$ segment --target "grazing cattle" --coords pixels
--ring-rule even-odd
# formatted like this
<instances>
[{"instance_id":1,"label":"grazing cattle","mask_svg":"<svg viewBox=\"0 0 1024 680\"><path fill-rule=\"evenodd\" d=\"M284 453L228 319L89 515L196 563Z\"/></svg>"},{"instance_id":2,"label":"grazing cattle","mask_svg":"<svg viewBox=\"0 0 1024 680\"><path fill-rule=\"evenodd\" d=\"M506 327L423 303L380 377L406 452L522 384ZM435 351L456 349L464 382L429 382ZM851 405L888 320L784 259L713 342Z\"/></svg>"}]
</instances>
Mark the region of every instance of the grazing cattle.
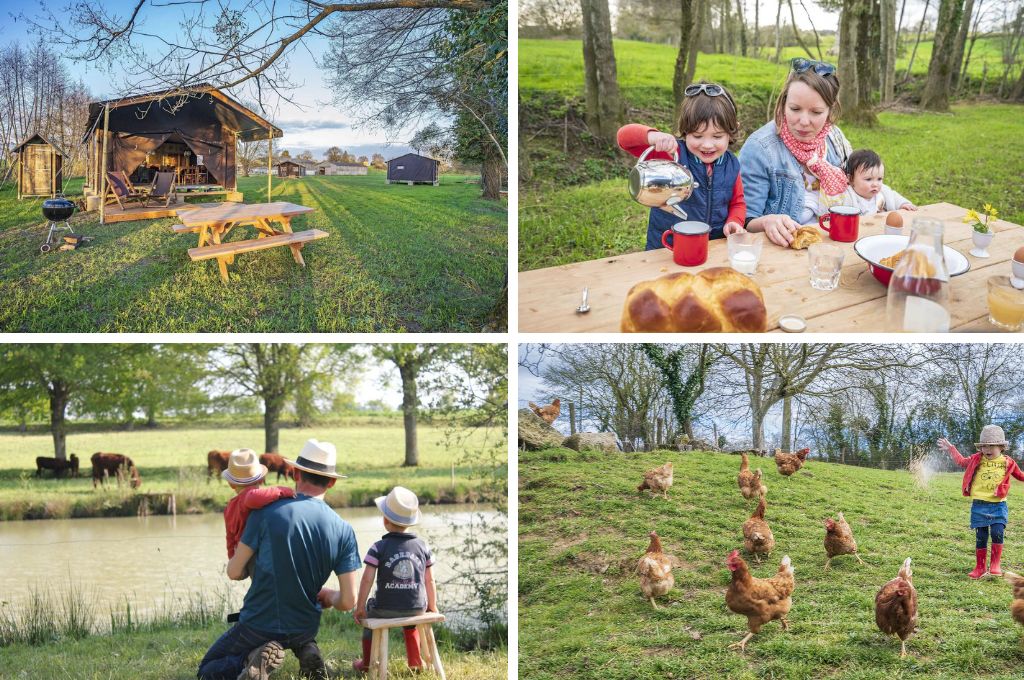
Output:
<instances>
[{"instance_id":1,"label":"grazing cattle","mask_svg":"<svg viewBox=\"0 0 1024 680\"><path fill-rule=\"evenodd\" d=\"M130 458L121 454L96 452L91 456L93 485L95 489L98 482L103 485L107 476L116 476L119 487L126 471L131 475L131 488L138 488L141 484L141 478L137 468Z\"/></svg>"},{"instance_id":2,"label":"grazing cattle","mask_svg":"<svg viewBox=\"0 0 1024 680\"><path fill-rule=\"evenodd\" d=\"M55 478L62 478L66 472L70 470L71 477L79 477L79 459L76 454L71 454L70 459L66 460L62 459L46 457L36 457L37 470L36 476L41 478L43 469L53 470Z\"/></svg>"},{"instance_id":3,"label":"grazing cattle","mask_svg":"<svg viewBox=\"0 0 1024 680\"><path fill-rule=\"evenodd\" d=\"M228 468L230 455L230 451L212 450L208 452L208 474L207 483L216 474L218 477Z\"/></svg>"},{"instance_id":4,"label":"grazing cattle","mask_svg":"<svg viewBox=\"0 0 1024 680\"><path fill-rule=\"evenodd\" d=\"M268 468L268 477L270 472L276 472L277 476L276 481L280 481L282 474L287 478L295 479L295 468L291 465L279 454L266 453L259 456L259 462Z\"/></svg>"}]
</instances>

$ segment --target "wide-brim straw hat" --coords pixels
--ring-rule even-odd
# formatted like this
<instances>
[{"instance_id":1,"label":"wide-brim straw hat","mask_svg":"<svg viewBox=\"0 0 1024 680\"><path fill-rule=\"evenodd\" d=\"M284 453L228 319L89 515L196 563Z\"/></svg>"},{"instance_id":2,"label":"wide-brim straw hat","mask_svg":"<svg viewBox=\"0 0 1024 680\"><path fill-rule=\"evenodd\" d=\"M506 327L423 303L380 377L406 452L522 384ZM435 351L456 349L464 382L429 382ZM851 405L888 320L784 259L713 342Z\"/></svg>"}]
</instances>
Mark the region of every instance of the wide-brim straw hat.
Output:
<instances>
[{"instance_id":1,"label":"wide-brim straw hat","mask_svg":"<svg viewBox=\"0 0 1024 680\"><path fill-rule=\"evenodd\" d=\"M309 439L305 444L299 455L294 461L285 458L286 462L301 470L314 474L337 479L347 478L336 471L336 449L334 445L328 442L321 442L315 439Z\"/></svg>"},{"instance_id":2,"label":"wide-brim straw hat","mask_svg":"<svg viewBox=\"0 0 1024 680\"><path fill-rule=\"evenodd\" d=\"M397 525L405 527L413 526L420 521L421 515L418 505L418 496L407 488L396 486L386 496L376 497L375 503L386 519Z\"/></svg>"},{"instance_id":3,"label":"wide-brim straw hat","mask_svg":"<svg viewBox=\"0 0 1024 680\"><path fill-rule=\"evenodd\" d=\"M250 449L236 449L229 454L228 468L222 472L222 477L227 481L243 485L251 484L258 481L266 476L269 468L259 462L257 453Z\"/></svg>"},{"instance_id":4,"label":"wide-brim straw hat","mask_svg":"<svg viewBox=\"0 0 1024 680\"><path fill-rule=\"evenodd\" d=\"M995 425L987 425L981 430L980 441L975 443L976 447L988 445L1000 445L1004 447L1008 447L1009 443L1006 439L1003 429L999 426Z\"/></svg>"}]
</instances>

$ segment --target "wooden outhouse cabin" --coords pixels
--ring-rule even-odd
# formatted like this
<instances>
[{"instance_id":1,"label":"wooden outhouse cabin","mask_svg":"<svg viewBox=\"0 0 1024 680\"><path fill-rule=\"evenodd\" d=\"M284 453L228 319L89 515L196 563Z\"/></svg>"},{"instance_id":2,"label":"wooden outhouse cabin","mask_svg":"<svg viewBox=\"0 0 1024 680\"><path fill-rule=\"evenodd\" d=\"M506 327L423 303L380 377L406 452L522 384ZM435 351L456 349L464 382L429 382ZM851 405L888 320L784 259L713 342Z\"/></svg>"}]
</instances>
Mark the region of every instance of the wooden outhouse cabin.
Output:
<instances>
[{"instance_id":1,"label":"wooden outhouse cabin","mask_svg":"<svg viewBox=\"0 0 1024 680\"><path fill-rule=\"evenodd\" d=\"M431 183L437 187L440 161L413 153L408 153L387 161L387 182L411 184L418 183Z\"/></svg>"},{"instance_id":2,"label":"wooden outhouse cabin","mask_svg":"<svg viewBox=\"0 0 1024 680\"><path fill-rule=\"evenodd\" d=\"M17 187L19 200L24 197L52 197L63 191L63 164L65 156L59 148L47 140L43 135L37 133L32 135L12 150L18 157Z\"/></svg>"},{"instance_id":3,"label":"wooden outhouse cabin","mask_svg":"<svg viewBox=\"0 0 1024 680\"><path fill-rule=\"evenodd\" d=\"M306 169L304 165L290 160L285 160L276 165L278 177L300 177L306 175Z\"/></svg>"}]
</instances>

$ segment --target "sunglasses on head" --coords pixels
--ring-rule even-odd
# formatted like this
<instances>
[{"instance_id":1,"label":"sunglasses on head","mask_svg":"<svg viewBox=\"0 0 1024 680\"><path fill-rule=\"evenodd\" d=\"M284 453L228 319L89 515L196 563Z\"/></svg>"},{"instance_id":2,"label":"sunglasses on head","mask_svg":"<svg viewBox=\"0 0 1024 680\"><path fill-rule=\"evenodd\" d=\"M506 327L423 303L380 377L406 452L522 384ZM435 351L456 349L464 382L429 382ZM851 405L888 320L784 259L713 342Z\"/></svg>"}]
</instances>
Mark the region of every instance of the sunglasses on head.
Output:
<instances>
[{"instance_id":1,"label":"sunglasses on head","mask_svg":"<svg viewBox=\"0 0 1024 680\"><path fill-rule=\"evenodd\" d=\"M803 73L809 70L812 70L819 75L824 76L834 75L837 68L833 65L825 62L807 59L798 57L791 60L791 68L793 73Z\"/></svg>"},{"instance_id":2,"label":"sunglasses on head","mask_svg":"<svg viewBox=\"0 0 1024 680\"><path fill-rule=\"evenodd\" d=\"M698 84L691 84L684 89L684 95L688 97L692 97L702 93L712 97L723 96L735 109L735 105L730 96L722 86L714 83L702 83Z\"/></svg>"}]
</instances>

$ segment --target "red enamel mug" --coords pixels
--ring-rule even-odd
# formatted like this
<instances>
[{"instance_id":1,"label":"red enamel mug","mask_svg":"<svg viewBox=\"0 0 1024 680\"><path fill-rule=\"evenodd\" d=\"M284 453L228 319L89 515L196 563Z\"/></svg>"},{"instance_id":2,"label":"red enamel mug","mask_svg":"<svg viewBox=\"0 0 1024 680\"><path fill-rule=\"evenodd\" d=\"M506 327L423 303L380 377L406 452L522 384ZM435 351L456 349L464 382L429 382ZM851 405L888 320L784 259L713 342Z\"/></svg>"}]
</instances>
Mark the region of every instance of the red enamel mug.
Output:
<instances>
[{"instance_id":1,"label":"red enamel mug","mask_svg":"<svg viewBox=\"0 0 1024 680\"><path fill-rule=\"evenodd\" d=\"M697 221L677 222L662 234L662 245L673 251L673 259L676 264L683 266L696 266L706 263L708 254L710 225ZM671 244L669 240L671 236Z\"/></svg>"},{"instance_id":2,"label":"red enamel mug","mask_svg":"<svg viewBox=\"0 0 1024 680\"><path fill-rule=\"evenodd\" d=\"M831 240L842 242L853 242L857 240L859 227L859 211L854 207L838 205L830 208L828 214L819 217L819 226L830 234Z\"/></svg>"}]
</instances>

